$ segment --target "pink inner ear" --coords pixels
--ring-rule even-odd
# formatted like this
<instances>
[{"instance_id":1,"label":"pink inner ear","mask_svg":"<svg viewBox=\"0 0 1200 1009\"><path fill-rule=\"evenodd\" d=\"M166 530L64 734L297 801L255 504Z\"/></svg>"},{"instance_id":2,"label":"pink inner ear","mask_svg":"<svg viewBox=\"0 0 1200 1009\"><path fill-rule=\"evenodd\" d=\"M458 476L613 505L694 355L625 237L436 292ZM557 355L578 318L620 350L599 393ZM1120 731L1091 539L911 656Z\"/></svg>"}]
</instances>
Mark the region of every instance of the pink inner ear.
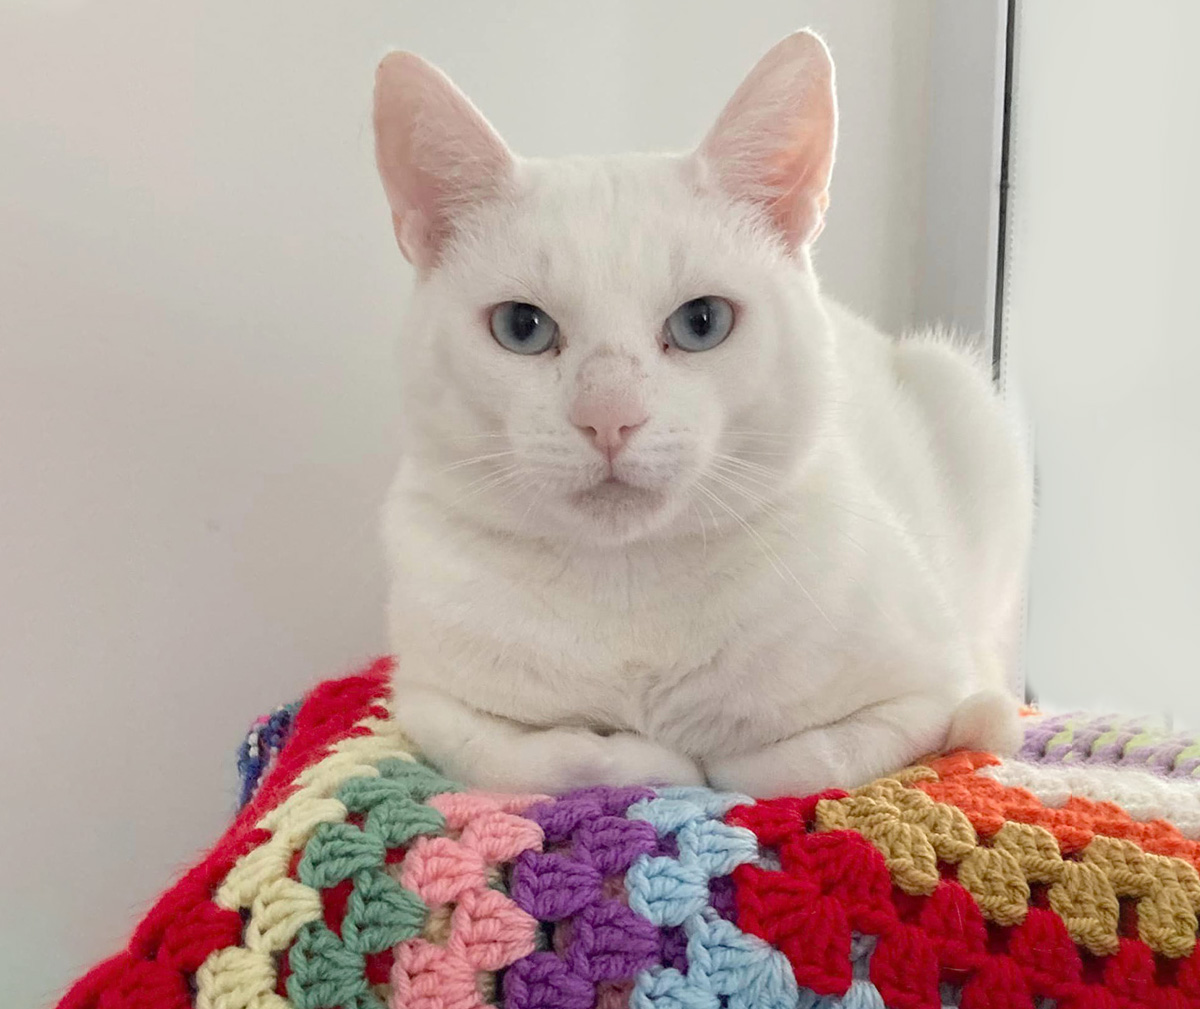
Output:
<instances>
[{"instance_id":1,"label":"pink inner ear","mask_svg":"<svg viewBox=\"0 0 1200 1009\"><path fill-rule=\"evenodd\" d=\"M497 196L511 180L514 160L503 142L475 107L438 69L410 53L393 53L384 59L377 73L375 93L376 157L400 247L408 259L423 270L434 265L455 230L455 220L463 210Z\"/></svg>"},{"instance_id":2,"label":"pink inner ear","mask_svg":"<svg viewBox=\"0 0 1200 1009\"><path fill-rule=\"evenodd\" d=\"M823 42L814 34L803 30L784 39L765 55L738 88L698 152L713 169L722 188L733 197L759 204L792 248L812 242L822 229L836 142L836 105L832 63Z\"/></svg>"},{"instance_id":3,"label":"pink inner ear","mask_svg":"<svg viewBox=\"0 0 1200 1009\"><path fill-rule=\"evenodd\" d=\"M798 246L811 243L824 227L824 215L829 203L828 187L832 169L832 144L825 150L819 131L802 137L797 144L780 152L772 171L768 171L768 185L781 194L771 199L767 208L771 217L783 233L789 245Z\"/></svg>"}]
</instances>

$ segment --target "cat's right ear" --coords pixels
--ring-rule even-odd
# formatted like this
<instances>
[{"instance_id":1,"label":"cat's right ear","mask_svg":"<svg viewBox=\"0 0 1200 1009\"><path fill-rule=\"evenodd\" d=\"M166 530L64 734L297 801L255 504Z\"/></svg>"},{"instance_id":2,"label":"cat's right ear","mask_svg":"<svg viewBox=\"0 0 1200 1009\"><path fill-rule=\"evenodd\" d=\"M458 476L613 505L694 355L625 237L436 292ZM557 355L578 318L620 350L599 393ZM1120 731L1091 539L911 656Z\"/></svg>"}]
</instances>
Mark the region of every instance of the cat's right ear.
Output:
<instances>
[{"instance_id":1,"label":"cat's right ear","mask_svg":"<svg viewBox=\"0 0 1200 1009\"><path fill-rule=\"evenodd\" d=\"M720 188L736 199L756 204L791 249L809 244L820 234L829 200L829 186L836 144L837 118L833 63L826 45L817 34L804 29L785 38L764 55L733 95L697 153L701 163Z\"/></svg>"},{"instance_id":2,"label":"cat's right ear","mask_svg":"<svg viewBox=\"0 0 1200 1009\"><path fill-rule=\"evenodd\" d=\"M374 95L374 122L377 164L392 213L396 237L404 255L421 271L433 267L454 231L456 216L466 208L500 195L513 179L514 157L484 117L440 70L410 52L393 52L382 60L377 71Z\"/></svg>"}]
</instances>

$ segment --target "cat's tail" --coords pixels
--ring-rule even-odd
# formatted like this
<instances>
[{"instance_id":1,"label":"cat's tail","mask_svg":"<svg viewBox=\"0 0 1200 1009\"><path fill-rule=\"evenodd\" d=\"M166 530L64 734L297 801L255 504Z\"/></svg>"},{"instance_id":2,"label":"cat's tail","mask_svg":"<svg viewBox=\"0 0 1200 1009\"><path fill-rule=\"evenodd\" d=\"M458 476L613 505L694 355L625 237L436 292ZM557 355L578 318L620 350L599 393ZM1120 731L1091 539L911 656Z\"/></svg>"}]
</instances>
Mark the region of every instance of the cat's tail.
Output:
<instances>
[{"instance_id":1,"label":"cat's tail","mask_svg":"<svg viewBox=\"0 0 1200 1009\"><path fill-rule=\"evenodd\" d=\"M961 702L953 713L947 739L947 749L963 748L984 751L1003 756L1014 754L1020 747L1023 737L1019 708L1016 698L1003 688L991 687L974 693Z\"/></svg>"}]
</instances>

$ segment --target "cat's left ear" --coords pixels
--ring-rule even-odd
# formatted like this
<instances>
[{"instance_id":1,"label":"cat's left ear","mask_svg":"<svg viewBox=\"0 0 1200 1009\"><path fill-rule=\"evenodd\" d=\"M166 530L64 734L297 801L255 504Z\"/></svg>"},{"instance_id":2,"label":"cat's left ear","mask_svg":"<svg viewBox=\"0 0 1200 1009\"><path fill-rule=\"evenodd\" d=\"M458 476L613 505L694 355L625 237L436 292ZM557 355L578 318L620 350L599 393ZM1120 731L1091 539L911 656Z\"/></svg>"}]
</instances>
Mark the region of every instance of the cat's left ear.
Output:
<instances>
[{"instance_id":1,"label":"cat's left ear","mask_svg":"<svg viewBox=\"0 0 1200 1009\"><path fill-rule=\"evenodd\" d=\"M833 63L825 43L812 31L801 30L781 40L760 60L734 94L695 155L721 188L731 197L758 205L792 249L812 243L823 227L836 144L837 118Z\"/></svg>"},{"instance_id":2,"label":"cat's left ear","mask_svg":"<svg viewBox=\"0 0 1200 1009\"><path fill-rule=\"evenodd\" d=\"M384 58L377 71L374 98L374 119L377 164L392 213L396 236L404 255L422 271L434 265L455 231L457 217L472 206L501 195L512 180L515 160L504 143L480 112L440 70L414 54L396 51Z\"/></svg>"}]
</instances>

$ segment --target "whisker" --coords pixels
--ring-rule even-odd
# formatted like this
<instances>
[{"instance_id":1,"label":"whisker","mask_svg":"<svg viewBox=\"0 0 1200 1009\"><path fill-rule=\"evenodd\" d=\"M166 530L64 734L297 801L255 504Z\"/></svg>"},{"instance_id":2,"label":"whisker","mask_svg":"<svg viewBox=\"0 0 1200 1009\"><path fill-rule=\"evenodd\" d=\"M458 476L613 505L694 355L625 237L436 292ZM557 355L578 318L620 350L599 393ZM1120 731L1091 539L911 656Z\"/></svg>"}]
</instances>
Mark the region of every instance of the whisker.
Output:
<instances>
[{"instance_id":1,"label":"whisker","mask_svg":"<svg viewBox=\"0 0 1200 1009\"><path fill-rule=\"evenodd\" d=\"M719 533L719 524L716 515L708 501L704 500L704 504L708 512L714 528L714 533Z\"/></svg>"},{"instance_id":2,"label":"whisker","mask_svg":"<svg viewBox=\"0 0 1200 1009\"><path fill-rule=\"evenodd\" d=\"M776 492L780 488L775 484L769 483L754 475L752 471L747 472L719 459L714 459L713 466L716 470L728 476L743 479L750 483L767 491Z\"/></svg>"},{"instance_id":3,"label":"whisker","mask_svg":"<svg viewBox=\"0 0 1200 1009\"><path fill-rule=\"evenodd\" d=\"M687 499L690 509L695 512L702 537L702 545L703 555L706 559L708 550L707 539L707 534L703 519L695 500L689 490Z\"/></svg>"},{"instance_id":4,"label":"whisker","mask_svg":"<svg viewBox=\"0 0 1200 1009\"><path fill-rule=\"evenodd\" d=\"M538 481L533 478L527 478L519 483L505 496L496 502L496 507L501 508L520 497L523 493L532 488Z\"/></svg>"},{"instance_id":5,"label":"whisker","mask_svg":"<svg viewBox=\"0 0 1200 1009\"><path fill-rule=\"evenodd\" d=\"M777 478L783 474L779 469L724 453L715 453L714 458L731 465L768 476Z\"/></svg>"},{"instance_id":6,"label":"whisker","mask_svg":"<svg viewBox=\"0 0 1200 1009\"><path fill-rule=\"evenodd\" d=\"M458 496L447 505L447 509L451 510L490 490L497 488L516 478L520 472L521 466L514 464L497 472L491 473L468 484Z\"/></svg>"},{"instance_id":7,"label":"whisker","mask_svg":"<svg viewBox=\"0 0 1200 1009\"><path fill-rule=\"evenodd\" d=\"M511 449L474 456L466 459L460 460L444 467L437 472L441 473L445 473L499 458L514 456L516 451Z\"/></svg>"},{"instance_id":8,"label":"whisker","mask_svg":"<svg viewBox=\"0 0 1200 1009\"><path fill-rule=\"evenodd\" d=\"M830 627L836 632L836 627L805 585L786 564L765 538L739 513L712 490L699 483L695 485L715 503L729 513L732 518L756 541L768 561L780 576L784 578L784 572L801 591Z\"/></svg>"},{"instance_id":9,"label":"whisker","mask_svg":"<svg viewBox=\"0 0 1200 1009\"><path fill-rule=\"evenodd\" d=\"M545 490L549 485L548 481L543 480L538 483L537 488L531 497L529 503L518 524L523 527L535 505L540 499Z\"/></svg>"},{"instance_id":10,"label":"whisker","mask_svg":"<svg viewBox=\"0 0 1200 1009\"><path fill-rule=\"evenodd\" d=\"M715 492L701 484L696 484L697 488L703 492L707 497L730 516L756 543L775 571L785 580L790 577L792 581L798 583L798 579L782 560L774 549L750 524L744 517Z\"/></svg>"},{"instance_id":11,"label":"whisker","mask_svg":"<svg viewBox=\"0 0 1200 1009\"><path fill-rule=\"evenodd\" d=\"M771 502L755 492L750 490L743 485L726 474L718 470L707 474L708 478L714 480L738 494L759 507L769 507Z\"/></svg>"},{"instance_id":12,"label":"whisker","mask_svg":"<svg viewBox=\"0 0 1200 1009\"><path fill-rule=\"evenodd\" d=\"M789 460L794 458L797 453L785 451L768 450L748 448L739 448L740 455L768 459L774 459Z\"/></svg>"}]
</instances>

